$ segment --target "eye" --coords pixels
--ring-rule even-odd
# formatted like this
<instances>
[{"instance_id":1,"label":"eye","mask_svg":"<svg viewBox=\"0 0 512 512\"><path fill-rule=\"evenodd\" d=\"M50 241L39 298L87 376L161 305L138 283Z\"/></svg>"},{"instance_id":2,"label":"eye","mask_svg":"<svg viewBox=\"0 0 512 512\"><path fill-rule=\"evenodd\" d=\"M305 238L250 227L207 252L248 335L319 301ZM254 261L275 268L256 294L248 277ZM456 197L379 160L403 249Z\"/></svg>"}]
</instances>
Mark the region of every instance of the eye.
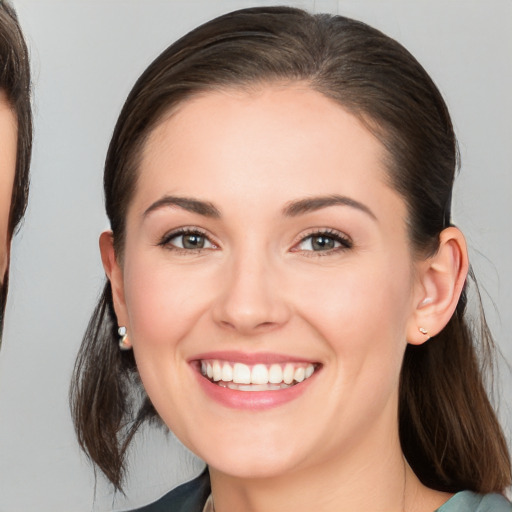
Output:
<instances>
[{"instance_id":1,"label":"eye","mask_svg":"<svg viewBox=\"0 0 512 512\"><path fill-rule=\"evenodd\" d=\"M197 230L187 229L177 231L170 233L163 238L159 245L164 246L171 249L175 249L187 251L215 248L215 246L203 232Z\"/></svg>"},{"instance_id":2,"label":"eye","mask_svg":"<svg viewBox=\"0 0 512 512\"><path fill-rule=\"evenodd\" d=\"M329 230L330 231L322 231L313 233L305 237L295 246L294 250L299 251L328 252L352 248L352 241L347 237L340 233Z\"/></svg>"}]
</instances>

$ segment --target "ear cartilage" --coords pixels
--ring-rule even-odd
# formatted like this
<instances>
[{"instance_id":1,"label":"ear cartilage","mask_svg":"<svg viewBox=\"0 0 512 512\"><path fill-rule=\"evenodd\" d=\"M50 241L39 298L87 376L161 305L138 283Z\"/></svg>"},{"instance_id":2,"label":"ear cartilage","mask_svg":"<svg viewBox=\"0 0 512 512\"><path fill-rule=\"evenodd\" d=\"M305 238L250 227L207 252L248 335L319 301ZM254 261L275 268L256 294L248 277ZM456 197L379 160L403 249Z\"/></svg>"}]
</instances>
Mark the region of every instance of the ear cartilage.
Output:
<instances>
[{"instance_id":1,"label":"ear cartilage","mask_svg":"<svg viewBox=\"0 0 512 512\"><path fill-rule=\"evenodd\" d=\"M433 302L433 301L432 297L426 297L420 304L420 306L424 306L429 304Z\"/></svg>"},{"instance_id":2,"label":"ear cartilage","mask_svg":"<svg viewBox=\"0 0 512 512\"><path fill-rule=\"evenodd\" d=\"M428 335L428 333L427 329L423 328L424 327L419 327L419 330L422 334L427 335Z\"/></svg>"}]
</instances>

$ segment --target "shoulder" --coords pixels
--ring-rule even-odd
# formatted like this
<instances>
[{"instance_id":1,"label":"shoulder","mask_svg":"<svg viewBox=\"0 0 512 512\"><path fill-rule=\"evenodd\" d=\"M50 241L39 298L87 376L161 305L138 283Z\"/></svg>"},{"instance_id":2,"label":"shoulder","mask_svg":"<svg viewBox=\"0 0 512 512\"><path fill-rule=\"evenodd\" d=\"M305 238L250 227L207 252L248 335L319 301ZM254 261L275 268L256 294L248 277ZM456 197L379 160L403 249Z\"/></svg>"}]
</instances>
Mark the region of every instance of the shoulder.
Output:
<instances>
[{"instance_id":1,"label":"shoulder","mask_svg":"<svg viewBox=\"0 0 512 512\"><path fill-rule=\"evenodd\" d=\"M210 483L208 471L206 468L202 474L193 480L182 485L174 489L153 503L132 511L133 512L202 512L205 503L210 493Z\"/></svg>"},{"instance_id":2,"label":"shoulder","mask_svg":"<svg viewBox=\"0 0 512 512\"><path fill-rule=\"evenodd\" d=\"M500 494L488 494L484 495L474 493L470 491L464 491L456 494L441 507L438 510L438 512L512 512L512 504Z\"/></svg>"}]
</instances>

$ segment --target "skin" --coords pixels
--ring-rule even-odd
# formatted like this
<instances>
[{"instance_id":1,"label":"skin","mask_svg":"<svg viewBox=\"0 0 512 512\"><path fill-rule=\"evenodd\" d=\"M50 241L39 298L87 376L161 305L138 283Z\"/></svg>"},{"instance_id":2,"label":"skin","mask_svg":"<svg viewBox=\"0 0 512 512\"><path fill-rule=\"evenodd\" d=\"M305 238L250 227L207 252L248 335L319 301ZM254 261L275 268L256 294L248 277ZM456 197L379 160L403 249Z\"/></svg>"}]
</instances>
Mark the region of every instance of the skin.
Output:
<instances>
[{"instance_id":1,"label":"skin","mask_svg":"<svg viewBox=\"0 0 512 512\"><path fill-rule=\"evenodd\" d=\"M8 231L9 214L15 173L17 141L17 126L16 117L6 99L5 93L0 92L0 283L2 282L8 267L10 244L10 239Z\"/></svg>"},{"instance_id":2,"label":"skin","mask_svg":"<svg viewBox=\"0 0 512 512\"><path fill-rule=\"evenodd\" d=\"M387 185L383 146L355 117L319 93L299 85L267 86L257 91L229 91L210 93L189 100L155 129L144 150L136 192L128 211L125 250L116 259L109 231L101 235L100 244L105 269L111 281L119 325L126 325L144 387L161 417L182 442L209 464L216 511L312 510L433 511L450 497L423 487L405 462L398 439L397 400L400 366L407 343L423 343L429 338L418 330L424 326L432 336L445 325L454 310L468 266L463 236L453 227L442 233L439 252L430 259L414 260L406 231L406 206L401 196ZM245 354L276 353L321 365L300 396L278 407L261 410L229 408L210 398L202 389L190 359L213 350L227 350ZM338 204L292 215L282 213L294 200L341 195L364 207ZM212 218L176 205L152 206L168 194L212 203L220 215ZM184 239L168 235L183 226L198 228L209 240L200 251L176 248ZM324 231L351 240L348 248L341 243L326 251L312 251L310 234Z\"/></svg>"}]
</instances>

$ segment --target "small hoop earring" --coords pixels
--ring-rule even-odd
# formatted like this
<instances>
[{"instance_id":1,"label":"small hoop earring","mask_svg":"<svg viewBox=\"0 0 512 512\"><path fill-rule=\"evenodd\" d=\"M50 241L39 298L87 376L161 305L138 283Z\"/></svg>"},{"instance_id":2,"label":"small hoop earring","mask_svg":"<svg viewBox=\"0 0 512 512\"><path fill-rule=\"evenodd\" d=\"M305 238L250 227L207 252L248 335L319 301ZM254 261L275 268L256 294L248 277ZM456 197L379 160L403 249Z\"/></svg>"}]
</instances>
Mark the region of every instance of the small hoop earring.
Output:
<instances>
[{"instance_id":1,"label":"small hoop earring","mask_svg":"<svg viewBox=\"0 0 512 512\"><path fill-rule=\"evenodd\" d=\"M121 325L118 329L118 333L120 337L119 342L119 347L121 351L127 351L131 349L132 348L130 344L129 344L126 327L122 326Z\"/></svg>"},{"instance_id":2,"label":"small hoop earring","mask_svg":"<svg viewBox=\"0 0 512 512\"><path fill-rule=\"evenodd\" d=\"M424 327L419 327L418 331L419 329L419 333L420 332L423 334L428 336L428 332L427 329L423 328Z\"/></svg>"}]
</instances>

